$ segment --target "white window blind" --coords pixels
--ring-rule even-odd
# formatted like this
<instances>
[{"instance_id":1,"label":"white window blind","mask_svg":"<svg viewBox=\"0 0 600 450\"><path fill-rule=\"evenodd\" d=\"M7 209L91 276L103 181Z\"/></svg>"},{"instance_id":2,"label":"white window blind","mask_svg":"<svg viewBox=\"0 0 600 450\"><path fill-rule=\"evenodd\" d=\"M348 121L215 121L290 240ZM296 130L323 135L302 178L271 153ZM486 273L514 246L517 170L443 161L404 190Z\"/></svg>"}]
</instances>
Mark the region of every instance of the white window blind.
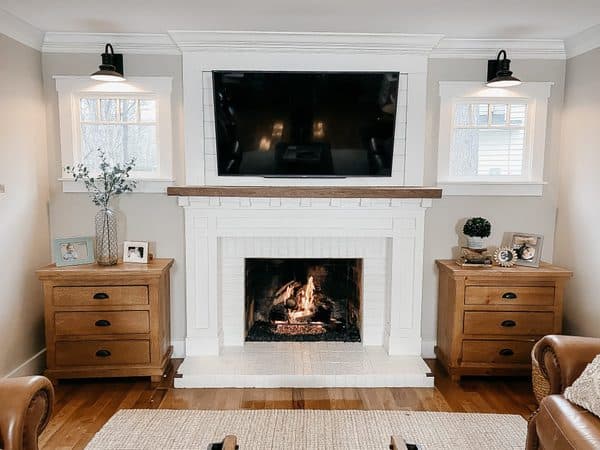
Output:
<instances>
[{"instance_id":1,"label":"white window blind","mask_svg":"<svg viewBox=\"0 0 600 450\"><path fill-rule=\"evenodd\" d=\"M514 101L516 102L459 102L454 105L449 160L450 177L471 179L502 177L521 177L526 174L524 165L528 162L526 139L527 141L527 103Z\"/></svg>"},{"instance_id":2,"label":"white window blind","mask_svg":"<svg viewBox=\"0 0 600 450\"><path fill-rule=\"evenodd\" d=\"M98 169L99 161L97 152L99 148L106 152L113 161L123 163L135 157L135 172L148 175L157 173L159 168L158 145L158 122L157 100L149 98L106 96L86 96L79 98L80 147L80 161L93 170Z\"/></svg>"}]
</instances>

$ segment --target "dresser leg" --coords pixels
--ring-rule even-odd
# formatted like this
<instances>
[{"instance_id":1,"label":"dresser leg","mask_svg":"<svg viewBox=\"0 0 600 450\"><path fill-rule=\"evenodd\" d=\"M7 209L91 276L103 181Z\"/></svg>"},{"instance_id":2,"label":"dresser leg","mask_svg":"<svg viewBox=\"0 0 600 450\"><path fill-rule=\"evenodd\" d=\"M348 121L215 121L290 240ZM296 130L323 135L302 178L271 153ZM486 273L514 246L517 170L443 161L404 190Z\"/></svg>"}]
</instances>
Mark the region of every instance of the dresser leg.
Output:
<instances>
[{"instance_id":1,"label":"dresser leg","mask_svg":"<svg viewBox=\"0 0 600 450\"><path fill-rule=\"evenodd\" d=\"M457 383L459 383L461 380L461 375L459 374L451 374L450 377L451 381Z\"/></svg>"},{"instance_id":2,"label":"dresser leg","mask_svg":"<svg viewBox=\"0 0 600 450\"><path fill-rule=\"evenodd\" d=\"M162 375L153 375L150 377L152 385L153 384L157 384L161 382L163 378Z\"/></svg>"}]
</instances>

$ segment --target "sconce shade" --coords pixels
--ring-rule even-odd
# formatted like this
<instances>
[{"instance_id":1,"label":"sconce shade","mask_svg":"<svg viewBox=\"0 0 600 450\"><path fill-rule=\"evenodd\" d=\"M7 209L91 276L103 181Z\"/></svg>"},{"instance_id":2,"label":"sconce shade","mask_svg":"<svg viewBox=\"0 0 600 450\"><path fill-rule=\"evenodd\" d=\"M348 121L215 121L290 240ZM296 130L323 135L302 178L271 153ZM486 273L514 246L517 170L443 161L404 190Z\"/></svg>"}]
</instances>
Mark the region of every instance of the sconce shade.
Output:
<instances>
[{"instance_id":1,"label":"sconce shade","mask_svg":"<svg viewBox=\"0 0 600 450\"><path fill-rule=\"evenodd\" d=\"M517 78L513 76L513 72L510 69L511 60L507 59L507 55L505 50L501 50L495 60L488 60L487 87L508 87L520 85L522 82Z\"/></svg>"},{"instance_id":2,"label":"sconce shade","mask_svg":"<svg viewBox=\"0 0 600 450\"><path fill-rule=\"evenodd\" d=\"M115 54L111 44L106 44L105 51L102 55L102 63L99 67L99 70L91 74L91 78L98 81L125 81L123 66L123 54Z\"/></svg>"}]
</instances>

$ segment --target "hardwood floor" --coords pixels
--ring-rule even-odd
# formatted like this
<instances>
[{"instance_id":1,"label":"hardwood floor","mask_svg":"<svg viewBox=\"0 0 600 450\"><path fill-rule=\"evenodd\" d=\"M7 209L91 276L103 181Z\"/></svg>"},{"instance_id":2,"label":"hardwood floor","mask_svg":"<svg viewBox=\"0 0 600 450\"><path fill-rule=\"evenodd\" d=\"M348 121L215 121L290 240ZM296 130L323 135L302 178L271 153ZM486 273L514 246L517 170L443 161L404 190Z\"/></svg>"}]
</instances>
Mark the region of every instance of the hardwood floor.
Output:
<instances>
[{"instance_id":1,"label":"hardwood floor","mask_svg":"<svg viewBox=\"0 0 600 450\"><path fill-rule=\"evenodd\" d=\"M442 369L433 361L428 361L436 376L435 388L361 388L313 389L173 389L173 377L180 360L174 360L167 377L159 384L154 386L146 379L119 379L63 381L56 388L56 400L53 418L39 440L42 449L83 449L93 436L116 411L123 408L166 409L371 409L503 413L519 414L526 418L535 410L536 406L529 378L488 378L480 377L466 378L459 384L452 382Z\"/></svg>"}]
</instances>

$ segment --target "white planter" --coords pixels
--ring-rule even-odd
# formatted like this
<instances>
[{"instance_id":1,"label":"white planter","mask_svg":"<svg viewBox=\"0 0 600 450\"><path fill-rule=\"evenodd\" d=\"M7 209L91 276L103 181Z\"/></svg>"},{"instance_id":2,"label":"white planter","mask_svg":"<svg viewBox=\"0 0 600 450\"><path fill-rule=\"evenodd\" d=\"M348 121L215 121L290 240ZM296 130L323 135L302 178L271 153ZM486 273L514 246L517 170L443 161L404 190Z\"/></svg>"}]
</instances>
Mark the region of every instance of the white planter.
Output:
<instances>
[{"instance_id":1,"label":"white planter","mask_svg":"<svg viewBox=\"0 0 600 450\"><path fill-rule=\"evenodd\" d=\"M485 239L481 237L473 236L467 236L467 244L468 248L477 250L486 248L485 241Z\"/></svg>"}]
</instances>

